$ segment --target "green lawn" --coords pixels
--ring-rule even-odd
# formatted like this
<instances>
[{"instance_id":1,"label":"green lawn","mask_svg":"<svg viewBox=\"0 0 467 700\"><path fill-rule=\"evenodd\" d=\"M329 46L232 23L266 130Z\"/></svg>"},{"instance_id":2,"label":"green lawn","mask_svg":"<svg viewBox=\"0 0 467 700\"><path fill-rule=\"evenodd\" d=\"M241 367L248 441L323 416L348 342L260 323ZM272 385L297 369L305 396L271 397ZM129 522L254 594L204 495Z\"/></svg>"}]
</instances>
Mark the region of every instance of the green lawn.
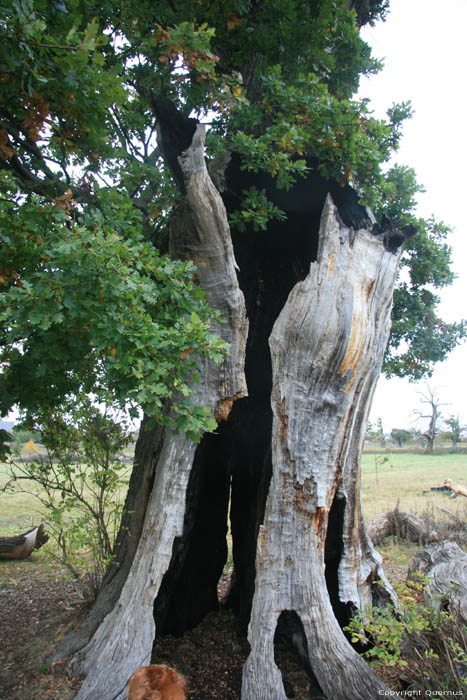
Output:
<instances>
[{"instance_id":1,"label":"green lawn","mask_svg":"<svg viewBox=\"0 0 467 700\"><path fill-rule=\"evenodd\" d=\"M37 484L28 480L18 481L14 492L5 492L1 490L7 482L10 470L4 463L0 462L0 536L6 536L19 533L26 530L34 525L50 520L50 514L48 514L47 509L34 494L43 494L41 487ZM126 493L127 486L123 485L114 495L113 502L123 503ZM131 471L131 464L126 473L121 473L122 479L129 478ZM95 498L91 496L89 489L85 489L88 500L94 502ZM60 501L60 493L55 492L56 500ZM27 490L28 493L21 492L21 488ZM27 459L28 455L23 452L23 456ZM71 517L75 511L69 511ZM51 547L50 541L47 548Z\"/></svg>"},{"instance_id":2,"label":"green lawn","mask_svg":"<svg viewBox=\"0 0 467 700\"><path fill-rule=\"evenodd\" d=\"M447 494L430 491L431 487L441 486L445 478L450 478L459 483L467 484L467 454L448 454L436 455L392 452L375 454L364 453L362 461L362 503L366 520L378 513L394 509L399 498L401 510L422 515L427 509L434 510L435 517L442 519L443 515L435 506L440 506L459 516L466 516L467 498L460 496L451 500Z\"/></svg>"},{"instance_id":3,"label":"green lawn","mask_svg":"<svg viewBox=\"0 0 467 700\"><path fill-rule=\"evenodd\" d=\"M367 520L377 513L393 509L399 499L399 509L422 515L430 508L436 518L443 519L443 515L435 506L440 506L461 517L467 517L467 499L461 496L451 500L448 495L429 491L432 486L440 486L446 477L461 483L467 483L467 454L430 455L426 454L402 453L396 451L378 454L364 453L362 463L362 502L364 515ZM0 535L16 534L41 521L39 502L32 495L17 493L0 493ZM0 489L5 481L6 475L4 465L0 464Z\"/></svg>"},{"instance_id":4,"label":"green lawn","mask_svg":"<svg viewBox=\"0 0 467 700\"><path fill-rule=\"evenodd\" d=\"M20 493L6 493L1 491L7 480L7 470L6 465L0 462L0 535L5 536L17 534L30 528L34 525L39 524L44 517L40 512L40 502L30 494ZM34 491L34 485L31 484L28 488Z\"/></svg>"}]
</instances>

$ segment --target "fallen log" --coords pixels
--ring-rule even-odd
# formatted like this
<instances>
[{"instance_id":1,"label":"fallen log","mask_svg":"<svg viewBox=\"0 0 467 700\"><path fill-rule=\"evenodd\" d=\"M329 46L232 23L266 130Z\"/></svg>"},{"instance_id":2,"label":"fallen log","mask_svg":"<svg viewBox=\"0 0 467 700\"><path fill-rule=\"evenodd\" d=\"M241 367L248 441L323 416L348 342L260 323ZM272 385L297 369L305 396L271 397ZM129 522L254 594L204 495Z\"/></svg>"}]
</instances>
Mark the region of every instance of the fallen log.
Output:
<instances>
[{"instance_id":1,"label":"fallen log","mask_svg":"<svg viewBox=\"0 0 467 700\"><path fill-rule=\"evenodd\" d=\"M393 536L420 544L420 545L435 541L439 538L436 531L430 530L423 519L417 516L399 510L397 505L394 510L374 516L367 524L367 533L374 545L379 545L387 536Z\"/></svg>"},{"instance_id":2,"label":"fallen log","mask_svg":"<svg viewBox=\"0 0 467 700\"><path fill-rule=\"evenodd\" d=\"M425 604L430 604L438 610L447 608L452 613L459 613L465 623L467 623L467 554L454 542L448 541L441 544L431 546L414 556L409 563L408 572L408 578L412 577L415 572L419 572L427 576L428 584L424 591Z\"/></svg>"},{"instance_id":3,"label":"fallen log","mask_svg":"<svg viewBox=\"0 0 467 700\"><path fill-rule=\"evenodd\" d=\"M451 520L462 528L465 528L466 524L463 520L446 509L441 507L441 506L436 505L436 508L442 512L450 518Z\"/></svg>"},{"instance_id":4,"label":"fallen log","mask_svg":"<svg viewBox=\"0 0 467 700\"><path fill-rule=\"evenodd\" d=\"M447 487L451 490L451 499L456 498L459 494L467 497L467 487L463 485L453 481L453 480L448 478L444 480L443 485Z\"/></svg>"},{"instance_id":5,"label":"fallen log","mask_svg":"<svg viewBox=\"0 0 467 700\"><path fill-rule=\"evenodd\" d=\"M41 547L47 542L49 538L45 531L44 523L32 528L25 533L19 535L8 537L0 537L0 559L23 559L29 556L32 551Z\"/></svg>"}]
</instances>

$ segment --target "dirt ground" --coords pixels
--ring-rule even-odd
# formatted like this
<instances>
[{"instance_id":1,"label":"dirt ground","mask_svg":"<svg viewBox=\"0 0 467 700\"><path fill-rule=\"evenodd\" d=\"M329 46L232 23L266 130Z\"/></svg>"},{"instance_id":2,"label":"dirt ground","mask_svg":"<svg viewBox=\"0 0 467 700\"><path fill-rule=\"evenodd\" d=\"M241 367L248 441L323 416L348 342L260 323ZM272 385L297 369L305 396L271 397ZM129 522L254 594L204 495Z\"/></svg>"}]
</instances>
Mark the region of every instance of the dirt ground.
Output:
<instances>
[{"instance_id":1,"label":"dirt ground","mask_svg":"<svg viewBox=\"0 0 467 700\"><path fill-rule=\"evenodd\" d=\"M83 611L83 601L73 581L66 577L60 566L52 564L46 568L37 565L38 554L34 554L29 558L20 562L0 561L0 698L7 700L73 700L80 683L65 676L60 667L52 668L47 660L57 640Z\"/></svg>"},{"instance_id":2,"label":"dirt ground","mask_svg":"<svg viewBox=\"0 0 467 700\"><path fill-rule=\"evenodd\" d=\"M66 577L58 565L38 566L36 558L41 554L33 554L30 559L19 562L0 561L0 698L7 700L73 700L79 688L79 680L67 677L63 665L49 665L48 658L57 640L85 614L86 606L74 582ZM188 699L193 700L238 700L240 695L242 667L248 652L246 644L238 640L235 633L235 622L231 612L222 609L207 616L200 625L180 638L168 636L161 639L154 648L153 663L167 663L185 675L189 686ZM276 661L282 672L287 695L298 700L309 700L323 697L317 688L312 686L305 674L285 647L276 645ZM404 579L404 568L390 563L386 568L390 580ZM227 581L224 577L220 583L220 597L225 592Z\"/></svg>"}]
</instances>

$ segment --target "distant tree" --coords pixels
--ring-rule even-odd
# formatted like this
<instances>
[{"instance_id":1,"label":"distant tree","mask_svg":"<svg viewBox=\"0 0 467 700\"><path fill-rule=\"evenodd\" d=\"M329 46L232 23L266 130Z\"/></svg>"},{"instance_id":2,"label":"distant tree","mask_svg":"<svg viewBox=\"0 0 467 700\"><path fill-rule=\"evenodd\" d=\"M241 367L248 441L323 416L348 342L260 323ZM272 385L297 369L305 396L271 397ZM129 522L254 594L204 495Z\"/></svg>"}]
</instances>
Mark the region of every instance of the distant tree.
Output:
<instances>
[{"instance_id":1,"label":"distant tree","mask_svg":"<svg viewBox=\"0 0 467 700\"><path fill-rule=\"evenodd\" d=\"M12 434L9 438L13 441L14 449L17 450L21 450L24 445L32 439L35 443L41 443L41 437L40 433L36 430L26 429L18 424L14 426L13 425Z\"/></svg>"},{"instance_id":2,"label":"distant tree","mask_svg":"<svg viewBox=\"0 0 467 700\"><path fill-rule=\"evenodd\" d=\"M422 431L420 437L426 441L426 448L428 452L433 453L435 439L440 432L442 416L440 411L440 407L447 404L441 403L435 392L426 383L426 393L419 392L421 397L420 402L428 408L416 409L414 412L418 420L428 420L428 427Z\"/></svg>"},{"instance_id":3,"label":"distant tree","mask_svg":"<svg viewBox=\"0 0 467 700\"><path fill-rule=\"evenodd\" d=\"M369 441L370 442L374 442L377 440L377 436L376 429L374 425L374 424L369 421L368 420L365 436L365 440Z\"/></svg>"},{"instance_id":4,"label":"distant tree","mask_svg":"<svg viewBox=\"0 0 467 700\"><path fill-rule=\"evenodd\" d=\"M366 439L373 443L379 443L382 448L386 447L385 446L385 435L381 417L374 424L369 421L367 424Z\"/></svg>"},{"instance_id":5,"label":"distant tree","mask_svg":"<svg viewBox=\"0 0 467 700\"><path fill-rule=\"evenodd\" d=\"M461 439L463 434L467 429L467 425L461 425L459 416L451 415L446 421L445 419L445 424L451 429L445 433L449 439L450 439L453 447L456 447L458 443Z\"/></svg>"},{"instance_id":6,"label":"distant tree","mask_svg":"<svg viewBox=\"0 0 467 700\"><path fill-rule=\"evenodd\" d=\"M410 431L403 429L398 429L396 428L391 431L391 436L392 440L396 443L398 447L402 447L402 445L412 439L412 434Z\"/></svg>"},{"instance_id":7,"label":"distant tree","mask_svg":"<svg viewBox=\"0 0 467 700\"><path fill-rule=\"evenodd\" d=\"M377 433L381 448L384 448L386 445L386 440L383 426L382 419L380 416L377 421L376 428Z\"/></svg>"}]
</instances>

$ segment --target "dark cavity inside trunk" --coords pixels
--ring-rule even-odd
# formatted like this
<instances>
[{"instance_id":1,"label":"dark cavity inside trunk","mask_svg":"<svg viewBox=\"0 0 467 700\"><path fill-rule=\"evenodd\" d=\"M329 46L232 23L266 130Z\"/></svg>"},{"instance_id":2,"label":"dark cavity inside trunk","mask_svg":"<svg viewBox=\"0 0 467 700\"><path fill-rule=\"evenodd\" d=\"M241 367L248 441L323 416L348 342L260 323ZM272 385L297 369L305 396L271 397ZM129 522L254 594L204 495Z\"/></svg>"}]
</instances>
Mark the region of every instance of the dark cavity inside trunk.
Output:
<instances>
[{"instance_id":1,"label":"dark cavity inside trunk","mask_svg":"<svg viewBox=\"0 0 467 700\"><path fill-rule=\"evenodd\" d=\"M343 187L320 176L310 160L310 177L300 181L289 191L275 189L272 179L268 175L247 173L240 170L239 160L234 155L226 171L227 188L223 195L227 211L232 212L241 206L241 192L252 185L266 191L268 197L288 214L285 222L270 221L266 231L232 232L239 284L245 297L249 326L246 360L247 398L236 400L227 421L219 425L216 433L205 435L197 449L189 484L183 537L175 542L171 565L165 576L154 606L157 634L172 634L179 636L199 623L207 613L218 607L217 585L227 559L227 523L230 501L230 519L234 568L230 589L225 603L236 611L238 635L246 636L254 591L256 543L259 525L263 519L271 472L271 446L272 412L271 407L272 371L268 341L273 325L295 284L306 277L310 264L317 256L320 219L326 195L330 191L344 223L355 228L368 224L366 210L358 204L356 192L348 186ZM337 574L342 548L342 526L345 502L336 500L331 511L326 549L327 580L331 601L340 623L348 622L348 610L338 601Z\"/></svg>"},{"instance_id":2,"label":"dark cavity inside trunk","mask_svg":"<svg viewBox=\"0 0 467 700\"><path fill-rule=\"evenodd\" d=\"M328 526L325 544L325 575L327 588L331 604L335 615L341 627L347 626L354 611L353 606L342 602L339 597L338 576L338 571L343 551L343 531L346 502L346 498L336 495L329 513Z\"/></svg>"}]
</instances>

